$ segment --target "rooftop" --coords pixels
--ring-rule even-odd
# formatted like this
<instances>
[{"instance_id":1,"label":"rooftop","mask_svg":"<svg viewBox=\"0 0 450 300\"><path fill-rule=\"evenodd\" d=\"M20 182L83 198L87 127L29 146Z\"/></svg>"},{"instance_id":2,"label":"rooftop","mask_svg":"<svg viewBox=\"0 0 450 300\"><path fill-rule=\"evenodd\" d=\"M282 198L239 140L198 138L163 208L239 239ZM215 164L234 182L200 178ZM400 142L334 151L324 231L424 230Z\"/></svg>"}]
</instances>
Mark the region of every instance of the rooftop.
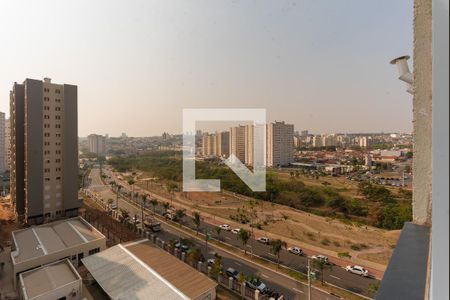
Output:
<instances>
[{"instance_id":1,"label":"rooftop","mask_svg":"<svg viewBox=\"0 0 450 300\"><path fill-rule=\"evenodd\" d=\"M155 247L147 240L144 240L124 245L119 244L95 255L90 256L83 259L83 263L106 293L113 299L146 299L150 293L156 299L194 299L215 288L217 284L207 277L181 261L175 257Z\"/></svg>"},{"instance_id":2,"label":"rooftop","mask_svg":"<svg viewBox=\"0 0 450 300\"><path fill-rule=\"evenodd\" d=\"M23 291L26 296L26 299L32 299L38 296L43 295L58 288L82 279L67 259L66 260L60 261L31 270L20 274L20 278Z\"/></svg>"},{"instance_id":3,"label":"rooftop","mask_svg":"<svg viewBox=\"0 0 450 300\"><path fill-rule=\"evenodd\" d=\"M76 218L67 219L19 230L12 232L12 236L15 244L16 251L12 253L13 263L20 263L35 258L53 253L85 243L105 237L101 233L88 223L81 217L74 217Z\"/></svg>"}]
</instances>

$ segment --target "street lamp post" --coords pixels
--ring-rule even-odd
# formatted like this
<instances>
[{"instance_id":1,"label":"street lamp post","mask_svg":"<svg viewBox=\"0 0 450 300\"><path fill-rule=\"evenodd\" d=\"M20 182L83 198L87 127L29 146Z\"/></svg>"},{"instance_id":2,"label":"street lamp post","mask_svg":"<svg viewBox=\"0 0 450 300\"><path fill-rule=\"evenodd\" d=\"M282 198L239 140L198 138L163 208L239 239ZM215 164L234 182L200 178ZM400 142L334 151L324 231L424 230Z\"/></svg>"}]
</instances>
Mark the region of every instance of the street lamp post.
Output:
<instances>
[{"instance_id":1,"label":"street lamp post","mask_svg":"<svg viewBox=\"0 0 450 300\"><path fill-rule=\"evenodd\" d=\"M310 263L310 259L308 256L307 261L307 269L308 275L307 273L308 281L308 300L311 300L311 278Z\"/></svg>"}]
</instances>

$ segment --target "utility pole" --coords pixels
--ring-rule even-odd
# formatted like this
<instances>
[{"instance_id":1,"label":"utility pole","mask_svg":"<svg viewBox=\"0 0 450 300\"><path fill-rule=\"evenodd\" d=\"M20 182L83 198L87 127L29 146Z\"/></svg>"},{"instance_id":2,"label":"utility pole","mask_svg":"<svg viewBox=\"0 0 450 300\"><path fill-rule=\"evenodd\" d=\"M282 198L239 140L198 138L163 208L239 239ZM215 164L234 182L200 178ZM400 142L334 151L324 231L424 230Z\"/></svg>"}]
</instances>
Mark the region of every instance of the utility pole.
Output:
<instances>
[{"instance_id":1,"label":"utility pole","mask_svg":"<svg viewBox=\"0 0 450 300\"><path fill-rule=\"evenodd\" d=\"M308 277L307 275L308 279L308 300L311 300L311 280L310 263L310 259L308 256L307 261L307 267Z\"/></svg>"}]
</instances>

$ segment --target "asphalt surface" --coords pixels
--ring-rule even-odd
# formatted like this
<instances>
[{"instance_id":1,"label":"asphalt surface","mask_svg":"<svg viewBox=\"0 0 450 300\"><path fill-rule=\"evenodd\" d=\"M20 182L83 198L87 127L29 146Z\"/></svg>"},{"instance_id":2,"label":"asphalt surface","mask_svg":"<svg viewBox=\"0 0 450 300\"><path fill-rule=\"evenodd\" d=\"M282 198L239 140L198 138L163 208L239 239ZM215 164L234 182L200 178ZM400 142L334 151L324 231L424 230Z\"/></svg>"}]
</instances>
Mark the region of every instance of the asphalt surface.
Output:
<instances>
[{"instance_id":1,"label":"asphalt surface","mask_svg":"<svg viewBox=\"0 0 450 300\"><path fill-rule=\"evenodd\" d=\"M222 261L225 269L231 267L247 275L254 274L258 274L261 278L271 289L284 295L286 299L307 299L307 286L299 282L270 270L263 269L259 266L238 256L225 252L219 248L209 245L207 254L205 247L205 243L196 241L195 246L201 248L206 259L212 258L215 252L219 253L223 257ZM368 285L377 280L362 277L349 273L339 266L330 266L324 269L324 281L365 296L370 296L367 291ZM221 240L226 243L240 248L244 247L236 235L228 231L222 230L218 237L213 225L207 223L201 222L199 231L204 233L209 232L213 238ZM101 181L99 169L93 168L90 174L90 190L94 191L100 194L104 201L108 199L116 199L116 195ZM307 258L303 256L294 255L283 249L280 254L280 263L293 269L301 272L306 273ZM262 244L251 238L246 246L248 252L259 256L276 263L277 259L270 251L270 246ZM171 240L186 236L184 233L175 227L168 224L162 223L162 231L157 235L168 243ZM131 217L136 216L141 220L141 210L134 204L132 204L123 198L119 197L119 208L127 210ZM313 288L312 295L314 299L338 299L331 295L327 294ZM195 226L191 218L186 216L181 223L195 230ZM156 213L161 215L165 209L160 205L156 207ZM120 192L124 194L130 191L126 184ZM153 194L159 200L168 200ZM153 212L153 207L148 204L147 208Z\"/></svg>"}]
</instances>

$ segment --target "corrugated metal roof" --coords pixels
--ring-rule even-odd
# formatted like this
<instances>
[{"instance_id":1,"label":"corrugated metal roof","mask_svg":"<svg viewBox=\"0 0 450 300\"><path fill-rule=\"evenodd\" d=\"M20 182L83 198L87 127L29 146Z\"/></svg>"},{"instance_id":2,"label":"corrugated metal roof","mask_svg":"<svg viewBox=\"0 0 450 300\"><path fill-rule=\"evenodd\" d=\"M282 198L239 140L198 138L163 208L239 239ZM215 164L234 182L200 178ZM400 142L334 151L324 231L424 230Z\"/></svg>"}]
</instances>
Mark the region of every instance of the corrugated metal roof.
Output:
<instances>
[{"instance_id":1,"label":"corrugated metal roof","mask_svg":"<svg viewBox=\"0 0 450 300\"><path fill-rule=\"evenodd\" d=\"M82 259L83 263L105 292L114 300L126 300L161 299L175 300L184 299L190 299L171 284L120 244L94 255Z\"/></svg>"}]
</instances>

